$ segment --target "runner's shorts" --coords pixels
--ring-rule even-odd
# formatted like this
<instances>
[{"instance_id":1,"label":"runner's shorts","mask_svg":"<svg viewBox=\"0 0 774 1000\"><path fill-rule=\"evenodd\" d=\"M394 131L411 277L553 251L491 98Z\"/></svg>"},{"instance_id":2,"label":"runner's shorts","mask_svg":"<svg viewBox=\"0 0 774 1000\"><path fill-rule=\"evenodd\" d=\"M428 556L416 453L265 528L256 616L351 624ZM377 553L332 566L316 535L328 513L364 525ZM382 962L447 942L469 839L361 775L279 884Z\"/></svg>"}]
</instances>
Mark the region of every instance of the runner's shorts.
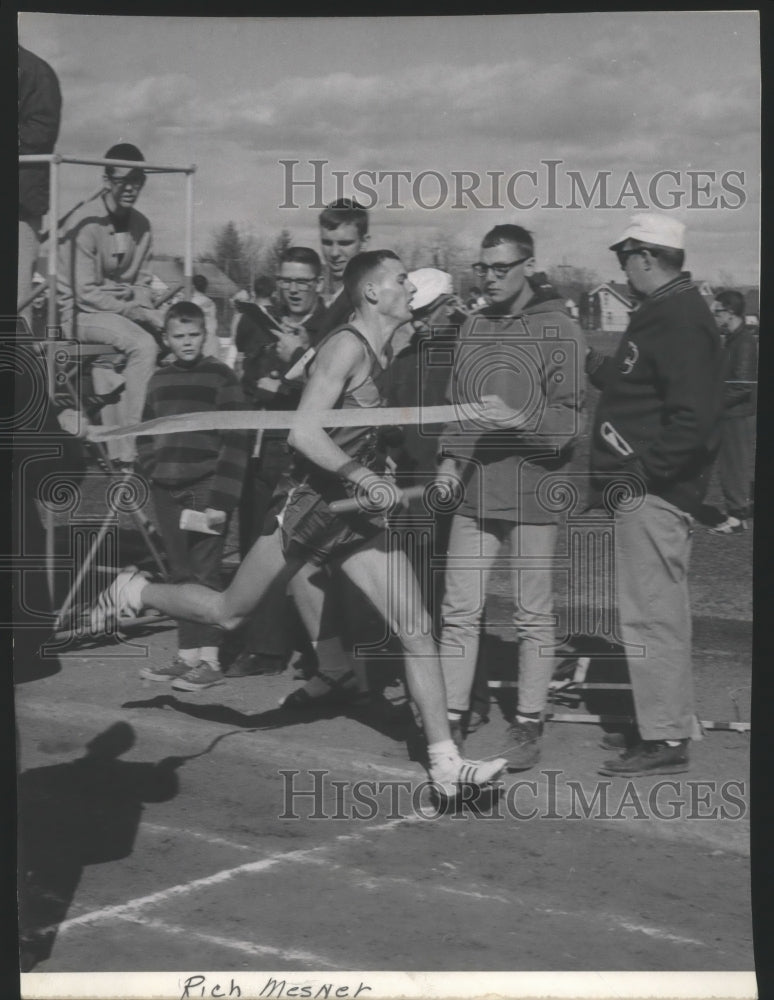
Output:
<instances>
[{"instance_id":1,"label":"runner's shorts","mask_svg":"<svg viewBox=\"0 0 774 1000\"><path fill-rule=\"evenodd\" d=\"M284 554L289 557L298 555L319 566L333 557L341 557L350 551L378 538L385 538L384 518L380 516L372 517L360 513L344 514L334 513L320 494L309 483L294 484L284 498L275 495L275 505L264 528L264 534L272 533L279 524Z\"/></svg>"}]
</instances>

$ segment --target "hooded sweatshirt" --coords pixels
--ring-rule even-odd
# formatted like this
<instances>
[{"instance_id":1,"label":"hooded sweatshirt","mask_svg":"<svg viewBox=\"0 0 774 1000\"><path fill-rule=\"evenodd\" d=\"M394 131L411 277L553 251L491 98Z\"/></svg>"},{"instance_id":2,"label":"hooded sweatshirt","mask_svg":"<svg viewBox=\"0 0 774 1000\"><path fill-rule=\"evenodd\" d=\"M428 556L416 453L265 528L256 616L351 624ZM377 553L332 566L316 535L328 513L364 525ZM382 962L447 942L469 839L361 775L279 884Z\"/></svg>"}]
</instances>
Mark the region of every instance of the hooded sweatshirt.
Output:
<instances>
[{"instance_id":1,"label":"hooded sweatshirt","mask_svg":"<svg viewBox=\"0 0 774 1000\"><path fill-rule=\"evenodd\" d=\"M556 523L561 505L556 503L555 486L572 457L573 444L581 430L585 380L583 370L586 342L577 324L570 317L556 291L550 285L532 286L534 294L518 314L497 315L491 307L469 318L462 330L449 390L449 403L475 402L488 393L500 396L504 403L528 418L522 429L487 429L474 419L448 424L439 441L439 458L452 457L458 460L466 495L456 513L477 518L490 518L522 523Z\"/></svg>"}]
</instances>

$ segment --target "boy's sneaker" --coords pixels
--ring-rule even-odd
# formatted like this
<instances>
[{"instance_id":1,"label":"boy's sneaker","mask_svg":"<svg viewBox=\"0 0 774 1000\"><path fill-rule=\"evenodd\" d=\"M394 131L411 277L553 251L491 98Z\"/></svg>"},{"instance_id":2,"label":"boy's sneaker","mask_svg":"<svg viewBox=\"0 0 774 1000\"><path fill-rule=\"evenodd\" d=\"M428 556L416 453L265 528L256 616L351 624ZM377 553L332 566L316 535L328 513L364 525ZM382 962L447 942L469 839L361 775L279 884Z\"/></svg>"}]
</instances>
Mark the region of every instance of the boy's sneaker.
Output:
<instances>
[{"instance_id":1,"label":"boy's sneaker","mask_svg":"<svg viewBox=\"0 0 774 1000\"><path fill-rule=\"evenodd\" d=\"M143 609L141 594L145 585L149 580L149 575L134 566L130 566L120 572L109 586L99 594L90 613L90 622L93 632L105 632L116 627L119 619L136 617Z\"/></svg>"},{"instance_id":2,"label":"boy's sneaker","mask_svg":"<svg viewBox=\"0 0 774 1000\"><path fill-rule=\"evenodd\" d=\"M509 770L519 771L528 769L538 762L540 755L540 747L542 732L542 722L537 720L520 721L516 718L508 728L506 745L500 752L507 758Z\"/></svg>"},{"instance_id":3,"label":"boy's sneaker","mask_svg":"<svg viewBox=\"0 0 774 1000\"><path fill-rule=\"evenodd\" d=\"M732 515L728 515L722 522L709 529L710 533L718 535L725 535L738 534L747 530L747 521L736 517Z\"/></svg>"},{"instance_id":4,"label":"boy's sneaker","mask_svg":"<svg viewBox=\"0 0 774 1000\"><path fill-rule=\"evenodd\" d=\"M187 673L192 669L192 665L186 662L177 656L172 663L156 667L150 666L144 668L139 672L139 676L146 680L162 682L170 681Z\"/></svg>"},{"instance_id":5,"label":"boy's sneaker","mask_svg":"<svg viewBox=\"0 0 774 1000\"><path fill-rule=\"evenodd\" d=\"M689 769L688 739L680 740L679 746L671 746L665 741L642 741L616 759L606 761L599 769L600 775L645 776L652 774L666 774L681 773Z\"/></svg>"},{"instance_id":6,"label":"boy's sneaker","mask_svg":"<svg viewBox=\"0 0 774 1000\"><path fill-rule=\"evenodd\" d=\"M459 793L463 785L483 787L487 785L502 773L508 763L503 757L490 761L470 761L461 759L458 754L451 754L429 767L430 778L437 791L448 799L454 799Z\"/></svg>"},{"instance_id":7,"label":"boy's sneaker","mask_svg":"<svg viewBox=\"0 0 774 1000\"><path fill-rule=\"evenodd\" d=\"M225 683L224 676L220 668L206 661L202 661L195 666L188 668L187 672L175 678L172 683L172 688L185 691L197 691Z\"/></svg>"}]
</instances>

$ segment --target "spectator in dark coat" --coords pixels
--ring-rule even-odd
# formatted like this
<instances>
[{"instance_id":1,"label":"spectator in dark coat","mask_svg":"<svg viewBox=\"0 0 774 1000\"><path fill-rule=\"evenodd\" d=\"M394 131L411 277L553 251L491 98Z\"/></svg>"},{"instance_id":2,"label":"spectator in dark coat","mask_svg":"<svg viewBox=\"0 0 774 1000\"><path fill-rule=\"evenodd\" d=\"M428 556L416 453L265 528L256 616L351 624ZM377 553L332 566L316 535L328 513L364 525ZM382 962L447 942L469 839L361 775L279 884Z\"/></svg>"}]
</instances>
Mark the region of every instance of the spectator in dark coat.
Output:
<instances>
[{"instance_id":1,"label":"spectator in dark coat","mask_svg":"<svg viewBox=\"0 0 774 1000\"><path fill-rule=\"evenodd\" d=\"M745 304L743 295L739 291L729 290L716 295L713 311L719 327L724 336L724 352L727 366L726 370L718 468L726 515L724 520L710 529L713 534L737 534L746 530L751 507L750 498L751 473L754 459L755 419L757 399L757 343L755 331L745 323Z\"/></svg>"},{"instance_id":2,"label":"spectator in dark coat","mask_svg":"<svg viewBox=\"0 0 774 1000\"><path fill-rule=\"evenodd\" d=\"M61 95L57 75L48 63L19 45L18 50L18 80L19 154L23 155L52 153L59 133L61 108ZM17 302L21 304L28 298L32 290L32 277L39 247L39 234L43 216L49 209L49 166L45 163L19 165L19 205ZM31 315L31 304L21 312L30 321Z\"/></svg>"}]
</instances>

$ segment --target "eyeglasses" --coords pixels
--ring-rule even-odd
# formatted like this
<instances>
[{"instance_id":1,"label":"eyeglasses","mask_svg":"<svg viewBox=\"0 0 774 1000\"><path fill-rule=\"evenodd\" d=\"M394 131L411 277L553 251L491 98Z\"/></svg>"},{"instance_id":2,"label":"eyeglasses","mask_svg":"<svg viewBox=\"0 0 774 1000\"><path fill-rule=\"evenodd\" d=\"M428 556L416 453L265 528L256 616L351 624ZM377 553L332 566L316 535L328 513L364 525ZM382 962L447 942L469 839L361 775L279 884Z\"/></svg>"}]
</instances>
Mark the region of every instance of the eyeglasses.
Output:
<instances>
[{"instance_id":1,"label":"eyeglasses","mask_svg":"<svg viewBox=\"0 0 774 1000\"><path fill-rule=\"evenodd\" d=\"M632 248L634 249L620 250L616 252L616 253L621 269L625 270L627 265L628 259L631 256L641 254L643 253L644 248Z\"/></svg>"},{"instance_id":2,"label":"eyeglasses","mask_svg":"<svg viewBox=\"0 0 774 1000\"><path fill-rule=\"evenodd\" d=\"M482 262L477 262L472 265L472 269L478 277L485 278L490 270L492 271L496 278L503 279L515 267L532 258L531 254L509 263L499 263L491 265L487 265Z\"/></svg>"},{"instance_id":3,"label":"eyeglasses","mask_svg":"<svg viewBox=\"0 0 774 1000\"><path fill-rule=\"evenodd\" d=\"M113 185L123 187L132 186L142 188L146 181L146 177L144 173L140 171L132 171L121 176L109 175L108 180Z\"/></svg>"},{"instance_id":4,"label":"eyeglasses","mask_svg":"<svg viewBox=\"0 0 774 1000\"><path fill-rule=\"evenodd\" d=\"M308 289L317 282L318 278L295 278L281 277L276 280L278 285L283 288L289 288L293 286L296 286L302 289Z\"/></svg>"}]
</instances>

